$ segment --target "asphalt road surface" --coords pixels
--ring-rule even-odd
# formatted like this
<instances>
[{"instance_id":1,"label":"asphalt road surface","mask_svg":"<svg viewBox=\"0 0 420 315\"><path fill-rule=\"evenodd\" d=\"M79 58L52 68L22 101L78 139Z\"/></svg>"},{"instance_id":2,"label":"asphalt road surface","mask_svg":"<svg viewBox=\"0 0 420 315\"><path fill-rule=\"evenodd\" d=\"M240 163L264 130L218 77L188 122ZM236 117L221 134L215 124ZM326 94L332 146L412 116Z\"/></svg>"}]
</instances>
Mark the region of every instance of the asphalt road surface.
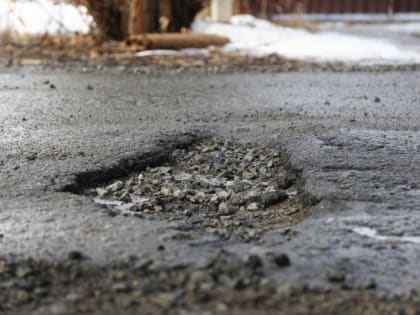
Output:
<instances>
[{"instance_id":1,"label":"asphalt road surface","mask_svg":"<svg viewBox=\"0 0 420 315\"><path fill-rule=\"evenodd\" d=\"M174 74L163 73L135 74L116 69L81 72L76 70L43 70L27 68L13 68L0 70L0 257L6 261L41 261L46 264L66 261L71 253L80 253L91 267L106 268L125 263L134 257L141 262L151 259L158 265L175 266L182 264L200 266L222 250L243 259L251 255L262 257L264 271L276 284L297 283L312 288L331 288L337 284L374 289L375 294L398 296L411 293L420 287L420 71L333 73L290 73L268 74L261 73L219 74L194 73ZM115 167L130 157L141 164L144 157L158 155L173 143L182 142L185 133L199 137L210 134L221 139L276 148L286 159L286 168L298 176L295 186L301 199L311 210L311 214L295 226L270 231L257 241L244 242L221 239L207 231L185 228L188 239L174 237L182 229L182 223L122 216L111 216L85 196L68 192L77 190L81 178L90 183L101 181L92 174L116 177ZM273 253L287 253L291 263L286 269L278 269L264 260ZM51 301L45 304L54 308L43 312L60 313L60 308ZM16 304L4 310L28 310ZM6 287L0 280L0 296ZM163 243L165 250L155 250Z\"/></svg>"}]
</instances>

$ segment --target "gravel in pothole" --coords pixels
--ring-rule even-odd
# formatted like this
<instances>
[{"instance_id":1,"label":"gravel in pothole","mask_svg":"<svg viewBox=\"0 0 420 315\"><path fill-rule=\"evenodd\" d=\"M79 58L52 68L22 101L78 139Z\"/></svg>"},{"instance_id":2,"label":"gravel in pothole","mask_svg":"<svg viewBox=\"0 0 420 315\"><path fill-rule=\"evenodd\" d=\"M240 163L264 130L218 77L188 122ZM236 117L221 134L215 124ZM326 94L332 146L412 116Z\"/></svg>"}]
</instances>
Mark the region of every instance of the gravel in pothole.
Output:
<instances>
[{"instance_id":1,"label":"gravel in pothole","mask_svg":"<svg viewBox=\"0 0 420 315\"><path fill-rule=\"evenodd\" d=\"M111 214L119 214L148 218L166 219L170 221L180 221L184 229L199 228L229 238L234 236L246 240L257 239L266 231L293 225L304 218L308 213L308 209L299 201L294 183L294 178L287 174L282 164L280 154L274 148L266 148L248 144L239 144L228 140L224 142L214 138L185 149L177 149L172 152L172 161L159 167L148 168L143 172L122 180L117 180L108 185L94 189L95 202L110 210Z\"/></svg>"}]
</instances>

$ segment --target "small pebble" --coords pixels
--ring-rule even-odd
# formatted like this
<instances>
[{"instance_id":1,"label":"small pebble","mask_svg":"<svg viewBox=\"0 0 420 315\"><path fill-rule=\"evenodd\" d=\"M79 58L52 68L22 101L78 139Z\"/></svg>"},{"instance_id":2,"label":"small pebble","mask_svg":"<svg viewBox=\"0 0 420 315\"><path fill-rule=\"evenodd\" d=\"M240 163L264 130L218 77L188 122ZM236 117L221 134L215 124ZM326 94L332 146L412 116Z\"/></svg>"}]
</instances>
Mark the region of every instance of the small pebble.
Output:
<instances>
[{"instance_id":1,"label":"small pebble","mask_svg":"<svg viewBox=\"0 0 420 315\"><path fill-rule=\"evenodd\" d=\"M263 263L261 259L258 255L251 255L248 257L247 264L251 269L255 270L261 268L263 265Z\"/></svg>"},{"instance_id":2,"label":"small pebble","mask_svg":"<svg viewBox=\"0 0 420 315\"><path fill-rule=\"evenodd\" d=\"M326 279L331 282L344 282L345 278L345 273L339 270L332 268L328 268L326 271Z\"/></svg>"},{"instance_id":3,"label":"small pebble","mask_svg":"<svg viewBox=\"0 0 420 315\"><path fill-rule=\"evenodd\" d=\"M71 260L80 260L84 259L84 255L79 251L71 251L70 253L69 251L68 258Z\"/></svg>"},{"instance_id":4,"label":"small pebble","mask_svg":"<svg viewBox=\"0 0 420 315\"><path fill-rule=\"evenodd\" d=\"M277 254L279 255L275 255L273 258L274 263L279 267L286 267L290 265L290 260L287 254Z\"/></svg>"},{"instance_id":5,"label":"small pebble","mask_svg":"<svg viewBox=\"0 0 420 315\"><path fill-rule=\"evenodd\" d=\"M288 198L288 194L285 192L280 191L276 191L274 192L268 192L263 194L261 198L261 200L264 206L267 207L271 206L275 204L280 203L287 200Z\"/></svg>"}]
</instances>

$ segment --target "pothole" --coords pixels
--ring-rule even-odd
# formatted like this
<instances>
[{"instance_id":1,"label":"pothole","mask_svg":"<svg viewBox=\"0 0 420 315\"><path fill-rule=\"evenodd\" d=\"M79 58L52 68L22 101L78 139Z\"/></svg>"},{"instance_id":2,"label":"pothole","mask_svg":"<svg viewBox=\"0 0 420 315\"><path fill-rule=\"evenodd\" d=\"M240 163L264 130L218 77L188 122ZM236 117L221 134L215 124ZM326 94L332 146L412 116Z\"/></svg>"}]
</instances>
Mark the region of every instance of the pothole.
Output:
<instances>
[{"instance_id":1,"label":"pothole","mask_svg":"<svg viewBox=\"0 0 420 315\"><path fill-rule=\"evenodd\" d=\"M273 148L262 147L257 145L243 144L212 138L198 143L193 143L188 147L174 149L170 154L170 159L156 167L147 167L144 171L133 174L124 178L115 180L89 190L94 202L107 209L110 213L149 219L162 219L179 222L185 230L196 228L217 234L228 239L235 237L248 241L259 238L264 232L293 225L305 218L310 210L299 199L295 184L295 177L285 170L280 153Z\"/></svg>"}]
</instances>

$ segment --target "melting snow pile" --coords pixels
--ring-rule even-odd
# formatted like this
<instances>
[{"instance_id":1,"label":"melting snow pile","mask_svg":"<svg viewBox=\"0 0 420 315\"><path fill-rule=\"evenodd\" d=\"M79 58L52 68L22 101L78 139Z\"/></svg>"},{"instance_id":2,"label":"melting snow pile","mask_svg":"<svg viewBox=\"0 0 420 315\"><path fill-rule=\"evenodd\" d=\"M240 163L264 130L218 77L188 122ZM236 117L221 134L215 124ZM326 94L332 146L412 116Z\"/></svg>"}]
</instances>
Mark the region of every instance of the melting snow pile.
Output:
<instances>
[{"instance_id":1,"label":"melting snow pile","mask_svg":"<svg viewBox=\"0 0 420 315\"><path fill-rule=\"evenodd\" d=\"M257 19L251 16L232 16L230 24L226 24L209 21L196 21L193 26L193 32L200 33L222 35L230 38L231 43L224 48L227 51L234 51L254 56L263 56L275 54L289 58L296 59L319 61L338 61L350 63L383 64L400 63L398 64L420 63L420 53L406 49L385 39L369 38L350 35L329 31L314 33L301 29L290 28L279 26L264 20Z\"/></svg>"},{"instance_id":2,"label":"melting snow pile","mask_svg":"<svg viewBox=\"0 0 420 315\"><path fill-rule=\"evenodd\" d=\"M387 29L392 31L401 33L418 34L416 33L420 34L420 23L406 23L404 24L396 24L388 26L388 28Z\"/></svg>"},{"instance_id":3,"label":"melting snow pile","mask_svg":"<svg viewBox=\"0 0 420 315\"><path fill-rule=\"evenodd\" d=\"M93 22L92 18L88 13L86 7L82 6L76 6L64 3L55 3L50 0L41 0L31 1L25 0L19 1L12 1L0 0L0 31L10 30L19 34L26 34L33 35L46 33L55 34L61 32L75 32L88 33Z\"/></svg>"}]
</instances>

